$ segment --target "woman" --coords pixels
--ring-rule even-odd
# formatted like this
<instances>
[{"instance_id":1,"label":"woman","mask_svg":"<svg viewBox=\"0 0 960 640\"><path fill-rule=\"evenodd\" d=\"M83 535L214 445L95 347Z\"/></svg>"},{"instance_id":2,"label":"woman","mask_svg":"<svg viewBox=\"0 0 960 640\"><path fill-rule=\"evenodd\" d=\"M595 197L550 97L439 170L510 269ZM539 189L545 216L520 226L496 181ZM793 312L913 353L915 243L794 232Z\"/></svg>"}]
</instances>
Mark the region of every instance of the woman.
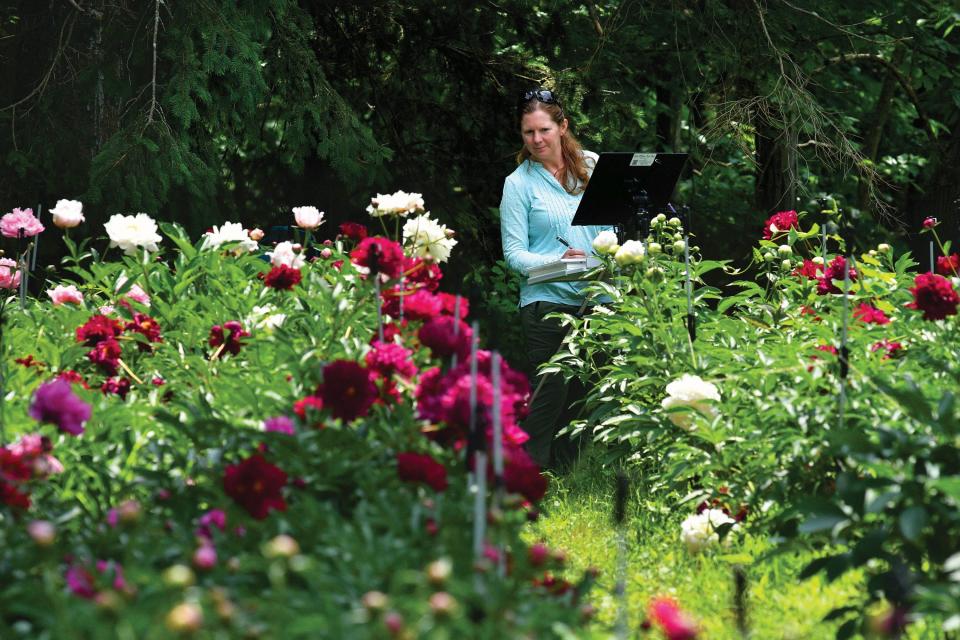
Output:
<instances>
[{"instance_id":1,"label":"woman","mask_svg":"<svg viewBox=\"0 0 960 640\"><path fill-rule=\"evenodd\" d=\"M531 268L563 258L585 257L589 252L593 238L607 226L570 226L598 156L583 149L571 132L560 102L552 91L538 89L522 93L517 112L523 144L517 156L518 166L505 180L500 210L503 253L509 266L526 277ZM519 302L528 355L534 369L555 354L566 332L557 319L544 320L544 315L555 312L578 313L583 305L582 283L543 283L531 285L521 283ZM542 381L523 426L531 438L525 445L531 457L543 467L565 462L569 452L553 444L556 433L564 424L569 404L584 393L582 387L568 389L561 376L553 374Z\"/></svg>"}]
</instances>

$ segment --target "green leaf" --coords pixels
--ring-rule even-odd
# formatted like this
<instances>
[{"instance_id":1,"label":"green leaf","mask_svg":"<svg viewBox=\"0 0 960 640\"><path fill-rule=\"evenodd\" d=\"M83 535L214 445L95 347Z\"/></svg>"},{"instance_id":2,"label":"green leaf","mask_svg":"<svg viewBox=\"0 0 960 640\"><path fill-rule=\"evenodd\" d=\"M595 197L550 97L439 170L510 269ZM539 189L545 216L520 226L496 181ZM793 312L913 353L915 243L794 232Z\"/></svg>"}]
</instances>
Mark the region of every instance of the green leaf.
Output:
<instances>
[{"instance_id":1,"label":"green leaf","mask_svg":"<svg viewBox=\"0 0 960 640\"><path fill-rule=\"evenodd\" d=\"M919 541L922 530L926 524L928 519L928 515L924 507L920 506L914 506L901 513L899 519L899 527L901 532L906 539L915 543Z\"/></svg>"}]
</instances>

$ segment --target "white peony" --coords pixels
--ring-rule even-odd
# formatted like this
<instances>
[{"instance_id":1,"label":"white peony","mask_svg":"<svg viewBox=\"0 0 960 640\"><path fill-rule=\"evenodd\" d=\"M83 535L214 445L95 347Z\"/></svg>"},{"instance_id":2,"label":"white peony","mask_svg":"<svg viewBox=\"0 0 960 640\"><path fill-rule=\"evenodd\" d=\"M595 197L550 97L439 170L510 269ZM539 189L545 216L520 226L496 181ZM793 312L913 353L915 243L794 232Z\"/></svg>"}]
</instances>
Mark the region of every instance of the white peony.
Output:
<instances>
[{"instance_id":1,"label":"white peony","mask_svg":"<svg viewBox=\"0 0 960 640\"><path fill-rule=\"evenodd\" d=\"M634 240L627 240L616 252L614 256L617 263L622 266L641 263L644 259L646 253L642 242Z\"/></svg>"},{"instance_id":2,"label":"white peony","mask_svg":"<svg viewBox=\"0 0 960 640\"><path fill-rule=\"evenodd\" d=\"M721 526L727 524L732 524L735 530L737 525L735 520L719 509L707 509L700 513L692 515L685 519L681 524L681 538L690 553L695 554L720 543L719 535L716 530ZM725 542L729 540L727 535Z\"/></svg>"},{"instance_id":3,"label":"white peony","mask_svg":"<svg viewBox=\"0 0 960 640\"><path fill-rule=\"evenodd\" d=\"M616 253L619 248L617 236L613 231L605 230L599 233L594 239L592 243L593 248L599 255L607 255Z\"/></svg>"},{"instance_id":4,"label":"white peony","mask_svg":"<svg viewBox=\"0 0 960 640\"><path fill-rule=\"evenodd\" d=\"M49 211L53 217L53 221L54 225L60 228L72 228L77 226L85 220L81 210L83 206L81 202L73 200L63 199L57 201L57 205Z\"/></svg>"},{"instance_id":5,"label":"white peony","mask_svg":"<svg viewBox=\"0 0 960 640\"><path fill-rule=\"evenodd\" d=\"M667 397L661 403L663 408L667 410L674 408L687 407L709 418L715 417L718 411L710 403L720 401L719 391L716 386L703 380L698 376L685 374L678 379L668 384L666 388ZM690 431L696 428L693 422L694 414L688 410L684 412L672 412L668 414L669 419L678 427Z\"/></svg>"},{"instance_id":6,"label":"white peony","mask_svg":"<svg viewBox=\"0 0 960 640\"><path fill-rule=\"evenodd\" d=\"M145 213L138 213L134 215L113 214L104 226L110 241L110 247L119 247L128 255L135 255L138 249L142 248L149 252L158 250L158 243L163 239L157 232L157 223Z\"/></svg>"},{"instance_id":7,"label":"white peony","mask_svg":"<svg viewBox=\"0 0 960 640\"><path fill-rule=\"evenodd\" d=\"M258 329L275 329L282 325L286 318L286 314L279 313L275 307L268 305L262 306L254 306L249 317L248 323Z\"/></svg>"},{"instance_id":8,"label":"white peony","mask_svg":"<svg viewBox=\"0 0 960 640\"><path fill-rule=\"evenodd\" d=\"M295 252L293 243L288 241L284 241L277 244L273 251L267 253L273 266L278 266L285 265L292 268L299 269L304 265L304 258L301 253Z\"/></svg>"},{"instance_id":9,"label":"white peony","mask_svg":"<svg viewBox=\"0 0 960 640\"><path fill-rule=\"evenodd\" d=\"M301 206L292 208L297 226L309 230L313 230L319 227L324 221L324 212L319 211L315 206Z\"/></svg>"},{"instance_id":10,"label":"white peony","mask_svg":"<svg viewBox=\"0 0 960 640\"><path fill-rule=\"evenodd\" d=\"M242 224L237 222L225 222L221 227L213 226L212 231L205 233L203 239L202 249L216 249L227 243L237 242L240 249L250 252L254 251L258 249L258 243L250 237L249 232L243 228Z\"/></svg>"},{"instance_id":11,"label":"white peony","mask_svg":"<svg viewBox=\"0 0 960 640\"><path fill-rule=\"evenodd\" d=\"M371 198L371 203L366 210L371 216L376 217L391 215L406 216L410 213L416 213L424 211L424 201L422 195L418 193L408 193L401 190L389 195L378 193L376 197Z\"/></svg>"},{"instance_id":12,"label":"white peony","mask_svg":"<svg viewBox=\"0 0 960 640\"><path fill-rule=\"evenodd\" d=\"M447 227L430 218L427 213L408 220L403 227L403 236L404 244L412 247L413 255L432 260L439 263L447 261L453 248L458 242L451 237L452 233Z\"/></svg>"}]
</instances>

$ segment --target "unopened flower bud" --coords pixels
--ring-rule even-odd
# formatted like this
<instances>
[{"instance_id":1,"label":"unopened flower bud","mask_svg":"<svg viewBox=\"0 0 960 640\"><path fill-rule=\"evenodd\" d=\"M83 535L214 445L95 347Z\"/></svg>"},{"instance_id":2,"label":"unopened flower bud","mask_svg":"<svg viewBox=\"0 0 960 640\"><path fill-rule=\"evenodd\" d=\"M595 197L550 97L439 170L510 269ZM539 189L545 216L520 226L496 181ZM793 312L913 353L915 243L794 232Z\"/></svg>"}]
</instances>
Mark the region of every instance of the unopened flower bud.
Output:
<instances>
[{"instance_id":1,"label":"unopened flower bud","mask_svg":"<svg viewBox=\"0 0 960 640\"><path fill-rule=\"evenodd\" d=\"M172 631L179 633L186 633L198 631L203 623L203 616L201 608L196 603L181 603L172 609L166 616L166 626Z\"/></svg>"},{"instance_id":2,"label":"unopened flower bud","mask_svg":"<svg viewBox=\"0 0 960 640\"><path fill-rule=\"evenodd\" d=\"M195 583L195 576L193 571L185 565L178 564L170 567L165 570L162 575L165 584L172 587L188 587Z\"/></svg>"},{"instance_id":3,"label":"unopened flower bud","mask_svg":"<svg viewBox=\"0 0 960 640\"><path fill-rule=\"evenodd\" d=\"M295 539L288 535L284 534L280 534L268 542L264 548L264 555L269 558L280 557L284 557L289 558L299 553L300 549L299 545Z\"/></svg>"},{"instance_id":4,"label":"unopened flower bud","mask_svg":"<svg viewBox=\"0 0 960 640\"><path fill-rule=\"evenodd\" d=\"M774 261L775 257L773 253L769 251L765 252L764 252L762 257L764 262L768 263L772 263Z\"/></svg>"},{"instance_id":5,"label":"unopened flower bud","mask_svg":"<svg viewBox=\"0 0 960 640\"><path fill-rule=\"evenodd\" d=\"M428 604L434 615L438 617L445 617L450 615L457 609L457 602L455 598L448 593L444 592L436 592L430 596Z\"/></svg>"},{"instance_id":6,"label":"unopened flower bud","mask_svg":"<svg viewBox=\"0 0 960 640\"><path fill-rule=\"evenodd\" d=\"M647 252L652 255L656 255L662 253L662 248L660 244L656 242L650 242L647 246Z\"/></svg>"},{"instance_id":7,"label":"unopened flower bud","mask_svg":"<svg viewBox=\"0 0 960 640\"><path fill-rule=\"evenodd\" d=\"M402 615L395 611L390 611L385 614L383 620L384 625L391 636L398 636L403 630L404 621Z\"/></svg>"},{"instance_id":8,"label":"unopened flower bud","mask_svg":"<svg viewBox=\"0 0 960 640\"><path fill-rule=\"evenodd\" d=\"M258 228L254 228L247 233L251 240L258 242L262 240L264 236L264 231Z\"/></svg>"},{"instance_id":9,"label":"unopened flower bud","mask_svg":"<svg viewBox=\"0 0 960 640\"><path fill-rule=\"evenodd\" d=\"M923 220L922 225L924 229L931 229L935 227L939 224L937 217L928 217Z\"/></svg>"},{"instance_id":10,"label":"unopened flower bud","mask_svg":"<svg viewBox=\"0 0 960 640\"><path fill-rule=\"evenodd\" d=\"M615 253L619 247L617 237L615 233L608 230L604 230L597 235L592 242L593 249L600 255L607 255Z\"/></svg>"},{"instance_id":11,"label":"unopened flower bud","mask_svg":"<svg viewBox=\"0 0 960 640\"><path fill-rule=\"evenodd\" d=\"M812 262L816 264L823 265L825 261L823 257L821 256L814 256L811 260Z\"/></svg>"},{"instance_id":12,"label":"unopened flower bud","mask_svg":"<svg viewBox=\"0 0 960 640\"><path fill-rule=\"evenodd\" d=\"M323 259L328 259L333 255L331 250L328 248L323 248L325 249L321 250L320 255Z\"/></svg>"},{"instance_id":13,"label":"unopened flower bud","mask_svg":"<svg viewBox=\"0 0 960 640\"><path fill-rule=\"evenodd\" d=\"M429 581L438 586L444 583L450 576L452 572L452 564L450 560L445 558L440 559L432 562L427 566L426 572Z\"/></svg>"},{"instance_id":14,"label":"unopened flower bud","mask_svg":"<svg viewBox=\"0 0 960 640\"><path fill-rule=\"evenodd\" d=\"M654 218L657 222L662 223L666 222L667 219L665 214L661 213L662 214L659 214Z\"/></svg>"},{"instance_id":15,"label":"unopened flower bud","mask_svg":"<svg viewBox=\"0 0 960 640\"><path fill-rule=\"evenodd\" d=\"M663 280L665 275L663 269L656 267L652 267L647 269L645 276L653 282L659 282Z\"/></svg>"},{"instance_id":16,"label":"unopened flower bud","mask_svg":"<svg viewBox=\"0 0 960 640\"><path fill-rule=\"evenodd\" d=\"M778 247L778 253L781 258L786 258L792 256L793 252L791 247L785 244Z\"/></svg>"},{"instance_id":17,"label":"unopened flower bud","mask_svg":"<svg viewBox=\"0 0 960 640\"><path fill-rule=\"evenodd\" d=\"M681 220L677 217L672 217L666 222L669 226L677 228L681 226Z\"/></svg>"},{"instance_id":18,"label":"unopened flower bud","mask_svg":"<svg viewBox=\"0 0 960 640\"><path fill-rule=\"evenodd\" d=\"M209 543L203 543L194 552L192 560L193 564L197 569L206 571L213 568L217 562L217 555L215 547Z\"/></svg>"},{"instance_id":19,"label":"unopened flower bud","mask_svg":"<svg viewBox=\"0 0 960 640\"><path fill-rule=\"evenodd\" d=\"M781 268L785 271L790 270L793 266L792 260L786 259L781 262Z\"/></svg>"},{"instance_id":20,"label":"unopened flower bud","mask_svg":"<svg viewBox=\"0 0 960 640\"><path fill-rule=\"evenodd\" d=\"M878 245L877 250L882 253L886 253L890 252L892 248L892 246L886 243L882 243Z\"/></svg>"},{"instance_id":21,"label":"unopened flower bud","mask_svg":"<svg viewBox=\"0 0 960 640\"><path fill-rule=\"evenodd\" d=\"M142 513L142 509L140 504L137 500L131 499L123 502L117 507L118 518L121 523L128 524L133 524L140 520Z\"/></svg>"},{"instance_id":22,"label":"unopened flower bud","mask_svg":"<svg viewBox=\"0 0 960 640\"><path fill-rule=\"evenodd\" d=\"M672 248L673 252L678 255L683 254L686 248L686 243L682 240L678 240L673 243Z\"/></svg>"},{"instance_id":23,"label":"unopened flower bud","mask_svg":"<svg viewBox=\"0 0 960 640\"><path fill-rule=\"evenodd\" d=\"M51 522L44 520L34 520L27 525L27 530L29 535L38 546L43 547L49 547L54 543L56 536L56 528Z\"/></svg>"},{"instance_id":24,"label":"unopened flower bud","mask_svg":"<svg viewBox=\"0 0 960 640\"><path fill-rule=\"evenodd\" d=\"M369 591L361 597L361 603L363 607L370 611L381 611L388 605L389 599L386 594L379 591Z\"/></svg>"}]
</instances>

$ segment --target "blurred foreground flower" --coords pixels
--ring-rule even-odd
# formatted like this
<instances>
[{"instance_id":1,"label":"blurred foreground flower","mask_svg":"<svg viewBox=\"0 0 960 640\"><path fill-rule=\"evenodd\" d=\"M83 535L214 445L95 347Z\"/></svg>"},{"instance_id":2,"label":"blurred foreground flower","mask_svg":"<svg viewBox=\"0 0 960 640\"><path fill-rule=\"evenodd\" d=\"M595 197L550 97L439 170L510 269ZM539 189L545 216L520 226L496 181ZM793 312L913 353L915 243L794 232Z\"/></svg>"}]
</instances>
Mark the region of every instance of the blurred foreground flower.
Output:
<instances>
[{"instance_id":1,"label":"blurred foreground flower","mask_svg":"<svg viewBox=\"0 0 960 640\"><path fill-rule=\"evenodd\" d=\"M21 274L17 267L17 263L13 260L6 258L0 258L0 288L5 289L15 289L20 286Z\"/></svg>"},{"instance_id":2,"label":"blurred foreground flower","mask_svg":"<svg viewBox=\"0 0 960 640\"><path fill-rule=\"evenodd\" d=\"M649 607L649 616L662 630L667 640L694 640L697 635L697 628L694 622L687 614L682 611L676 601L668 597L657 597L652 600Z\"/></svg>"},{"instance_id":3,"label":"blurred foreground flower","mask_svg":"<svg viewBox=\"0 0 960 640\"><path fill-rule=\"evenodd\" d=\"M81 435L84 431L84 424L91 417L91 406L74 394L70 383L59 378L42 385L36 390L29 411L29 415L40 422L47 422L55 424L60 430L73 435Z\"/></svg>"}]
</instances>

